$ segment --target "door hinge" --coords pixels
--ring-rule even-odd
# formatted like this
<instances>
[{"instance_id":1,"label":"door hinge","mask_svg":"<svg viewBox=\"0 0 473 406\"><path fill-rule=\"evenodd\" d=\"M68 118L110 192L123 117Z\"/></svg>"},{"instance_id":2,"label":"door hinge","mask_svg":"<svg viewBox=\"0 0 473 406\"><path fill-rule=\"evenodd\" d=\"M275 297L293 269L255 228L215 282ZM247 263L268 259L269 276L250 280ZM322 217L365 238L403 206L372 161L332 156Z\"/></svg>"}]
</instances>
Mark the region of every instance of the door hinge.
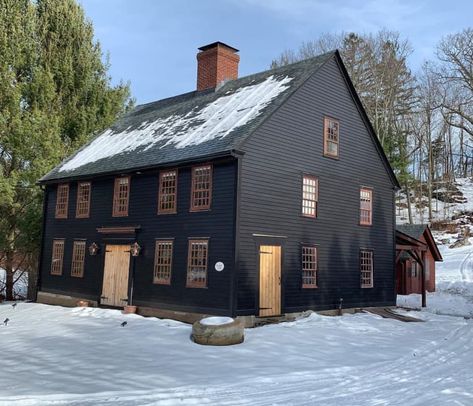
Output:
<instances>
[{"instance_id":1,"label":"door hinge","mask_svg":"<svg viewBox=\"0 0 473 406\"><path fill-rule=\"evenodd\" d=\"M260 251L260 254L272 254L272 252Z\"/></svg>"},{"instance_id":2,"label":"door hinge","mask_svg":"<svg viewBox=\"0 0 473 406\"><path fill-rule=\"evenodd\" d=\"M126 299L119 299L122 301L128 302L128 298L124 298Z\"/></svg>"},{"instance_id":3,"label":"door hinge","mask_svg":"<svg viewBox=\"0 0 473 406\"><path fill-rule=\"evenodd\" d=\"M99 297L103 300L107 299L108 301L108 297L103 296Z\"/></svg>"}]
</instances>

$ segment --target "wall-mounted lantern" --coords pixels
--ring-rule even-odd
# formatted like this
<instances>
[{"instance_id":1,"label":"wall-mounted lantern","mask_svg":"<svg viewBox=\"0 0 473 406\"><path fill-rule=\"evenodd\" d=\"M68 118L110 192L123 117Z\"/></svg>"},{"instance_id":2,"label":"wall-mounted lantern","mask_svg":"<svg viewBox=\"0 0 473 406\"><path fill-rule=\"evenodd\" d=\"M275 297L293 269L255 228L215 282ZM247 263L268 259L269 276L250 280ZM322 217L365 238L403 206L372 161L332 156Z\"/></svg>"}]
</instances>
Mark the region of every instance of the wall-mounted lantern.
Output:
<instances>
[{"instance_id":1,"label":"wall-mounted lantern","mask_svg":"<svg viewBox=\"0 0 473 406\"><path fill-rule=\"evenodd\" d=\"M135 257L139 256L141 249L140 245L136 242L132 244L131 244L130 248L130 252L133 257Z\"/></svg>"},{"instance_id":2,"label":"wall-mounted lantern","mask_svg":"<svg viewBox=\"0 0 473 406\"><path fill-rule=\"evenodd\" d=\"M92 256L97 255L97 254L99 250L99 246L94 242L88 247L89 253Z\"/></svg>"}]
</instances>

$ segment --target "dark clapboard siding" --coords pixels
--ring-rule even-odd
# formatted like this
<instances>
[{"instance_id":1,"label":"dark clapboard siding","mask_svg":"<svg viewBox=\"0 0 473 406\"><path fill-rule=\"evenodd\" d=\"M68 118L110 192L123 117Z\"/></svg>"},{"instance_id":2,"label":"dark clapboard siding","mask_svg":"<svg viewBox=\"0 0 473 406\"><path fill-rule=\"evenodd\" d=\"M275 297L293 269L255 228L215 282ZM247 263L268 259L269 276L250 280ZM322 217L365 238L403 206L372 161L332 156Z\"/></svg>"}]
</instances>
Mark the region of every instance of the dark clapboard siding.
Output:
<instances>
[{"instance_id":1,"label":"dark clapboard siding","mask_svg":"<svg viewBox=\"0 0 473 406\"><path fill-rule=\"evenodd\" d=\"M98 300L102 287L105 242L130 244L134 236L126 236L120 241L99 235L95 229L100 226L141 225L135 239L143 248L141 255L135 259L134 304L179 310L223 314L231 314L231 295L230 288L234 259L234 232L236 161L213 163L213 187L212 206L210 211L189 213L191 172L189 167L179 168L178 187L178 214L157 215L158 170L141 174L132 174L129 213L128 217L112 218L113 178L92 179L91 215L89 219L75 219L76 182L70 182L69 215L65 220L55 219L56 185L47 186L48 199L41 278L41 291L66 294ZM209 250L208 289L185 288L188 237L210 237ZM152 284L155 238L174 238L174 250L171 286ZM84 278L70 277L73 238L86 238L88 247L94 240L101 245L101 253L94 257L86 254ZM52 241L54 237L66 238L63 276L50 275ZM225 262L224 272L216 272L213 265L218 261Z\"/></svg>"},{"instance_id":2,"label":"dark clapboard siding","mask_svg":"<svg viewBox=\"0 0 473 406\"><path fill-rule=\"evenodd\" d=\"M237 313L241 315L255 313L258 305L258 268L257 241L252 234L287 236L279 240L283 245L282 294L282 313L310 309L330 309L338 305L339 297L343 298L345 307L394 304L394 234L393 185L373 142L344 81L334 57L315 76L310 78L276 113L261 126L242 148L245 153L242 168L240 204ZM301 243L317 244L319 261L318 289L301 289ZM301 217L301 200L302 176L303 172L315 175L319 178L318 219ZM323 157L323 124L324 114L340 120L340 160ZM360 247L374 250L374 289L360 289L359 254ZM359 186L373 187L374 226L368 227L359 225Z\"/></svg>"}]
</instances>

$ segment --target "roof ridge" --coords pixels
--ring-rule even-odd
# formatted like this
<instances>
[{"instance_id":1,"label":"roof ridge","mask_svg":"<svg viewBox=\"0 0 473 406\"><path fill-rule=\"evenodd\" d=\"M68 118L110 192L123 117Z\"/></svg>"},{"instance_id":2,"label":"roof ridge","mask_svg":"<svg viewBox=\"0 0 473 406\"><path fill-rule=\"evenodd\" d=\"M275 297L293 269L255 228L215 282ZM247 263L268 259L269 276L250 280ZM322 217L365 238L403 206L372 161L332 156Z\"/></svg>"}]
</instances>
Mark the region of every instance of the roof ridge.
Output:
<instances>
[{"instance_id":1,"label":"roof ridge","mask_svg":"<svg viewBox=\"0 0 473 406\"><path fill-rule=\"evenodd\" d=\"M307 64L310 60L322 59L323 57L327 57L334 54L338 50L334 49L325 53L308 58L303 59L292 63L249 74L245 76L239 77L235 79L226 81L224 85L219 87L219 86L199 91L198 90L194 90L176 95L167 97L160 99L137 105L131 112L135 111L139 108L143 108L155 104L167 101L171 101L186 96L198 96L210 94L219 92L228 84L234 84L240 81L248 80L250 78L264 74L276 73L289 69L298 65Z\"/></svg>"}]
</instances>

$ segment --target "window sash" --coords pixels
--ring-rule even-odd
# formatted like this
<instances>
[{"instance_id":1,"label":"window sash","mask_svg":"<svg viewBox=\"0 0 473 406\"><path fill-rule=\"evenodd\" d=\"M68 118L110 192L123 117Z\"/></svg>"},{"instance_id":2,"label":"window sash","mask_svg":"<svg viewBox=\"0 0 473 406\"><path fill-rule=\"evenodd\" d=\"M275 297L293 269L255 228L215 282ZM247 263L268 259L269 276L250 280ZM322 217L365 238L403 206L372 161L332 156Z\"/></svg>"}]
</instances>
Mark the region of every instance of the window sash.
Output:
<instances>
[{"instance_id":1,"label":"window sash","mask_svg":"<svg viewBox=\"0 0 473 406\"><path fill-rule=\"evenodd\" d=\"M167 171L160 171L159 178L159 185L158 208L158 214L173 214L177 212L177 170L169 170Z\"/></svg>"},{"instance_id":2,"label":"window sash","mask_svg":"<svg viewBox=\"0 0 473 406\"><path fill-rule=\"evenodd\" d=\"M64 245L64 240L55 239L53 240L52 251L51 270L50 271L51 275L62 275L63 267Z\"/></svg>"},{"instance_id":3,"label":"window sash","mask_svg":"<svg viewBox=\"0 0 473 406\"><path fill-rule=\"evenodd\" d=\"M71 276L76 277L84 277L84 267L86 247L86 241L74 241L73 248L72 260L71 269Z\"/></svg>"},{"instance_id":4,"label":"window sash","mask_svg":"<svg viewBox=\"0 0 473 406\"><path fill-rule=\"evenodd\" d=\"M55 218L60 218L64 219L68 217L68 211L69 189L69 184L61 184L57 186L56 206L55 211Z\"/></svg>"},{"instance_id":5,"label":"window sash","mask_svg":"<svg viewBox=\"0 0 473 406\"><path fill-rule=\"evenodd\" d=\"M186 287L204 288L207 287L208 252L208 240L189 240L188 253L187 280Z\"/></svg>"},{"instance_id":6,"label":"window sash","mask_svg":"<svg viewBox=\"0 0 473 406\"><path fill-rule=\"evenodd\" d=\"M372 225L372 190L367 188L360 188L360 225Z\"/></svg>"},{"instance_id":7,"label":"window sash","mask_svg":"<svg viewBox=\"0 0 473 406\"><path fill-rule=\"evenodd\" d=\"M335 158L339 156L339 121L335 119L328 117L324 117L324 155L331 157L336 157Z\"/></svg>"},{"instance_id":8,"label":"window sash","mask_svg":"<svg viewBox=\"0 0 473 406\"><path fill-rule=\"evenodd\" d=\"M91 182L79 182L77 186L77 191L76 214L76 218L88 218L90 214L90 209L91 187Z\"/></svg>"},{"instance_id":9,"label":"window sash","mask_svg":"<svg viewBox=\"0 0 473 406\"><path fill-rule=\"evenodd\" d=\"M302 288L317 288L318 259L317 256L317 247L313 246L302 246L302 255L301 259L302 263Z\"/></svg>"},{"instance_id":10,"label":"window sash","mask_svg":"<svg viewBox=\"0 0 473 406\"><path fill-rule=\"evenodd\" d=\"M129 176L125 177L115 178L114 190L113 209L113 217L128 216L129 194L130 182L130 177Z\"/></svg>"},{"instance_id":11,"label":"window sash","mask_svg":"<svg viewBox=\"0 0 473 406\"><path fill-rule=\"evenodd\" d=\"M302 214L303 216L315 218L317 214L318 192L319 186L317 177L308 175L303 175L302 196Z\"/></svg>"},{"instance_id":12,"label":"window sash","mask_svg":"<svg viewBox=\"0 0 473 406\"><path fill-rule=\"evenodd\" d=\"M202 166L192 167L191 205L191 211L207 210L210 209L212 196L212 165L203 165Z\"/></svg>"},{"instance_id":13,"label":"window sash","mask_svg":"<svg viewBox=\"0 0 473 406\"><path fill-rule=\"evenodd\" d=\"M361 288L373 288L373 252L368 250L360 250L360 268Z\"/></svg>"},{"instance_id":14,"label":"window sash","mask_svg":"<svg viewBox=\"0 0 473 406\"><path fill-rule=\"evenodd\" d=\"M156 241L155 248L154 273L153 283L157 284L170 285L171 283L172 264L173 252L173 240L163 240L161 241Z\"/></svg>"}]
</instances>

